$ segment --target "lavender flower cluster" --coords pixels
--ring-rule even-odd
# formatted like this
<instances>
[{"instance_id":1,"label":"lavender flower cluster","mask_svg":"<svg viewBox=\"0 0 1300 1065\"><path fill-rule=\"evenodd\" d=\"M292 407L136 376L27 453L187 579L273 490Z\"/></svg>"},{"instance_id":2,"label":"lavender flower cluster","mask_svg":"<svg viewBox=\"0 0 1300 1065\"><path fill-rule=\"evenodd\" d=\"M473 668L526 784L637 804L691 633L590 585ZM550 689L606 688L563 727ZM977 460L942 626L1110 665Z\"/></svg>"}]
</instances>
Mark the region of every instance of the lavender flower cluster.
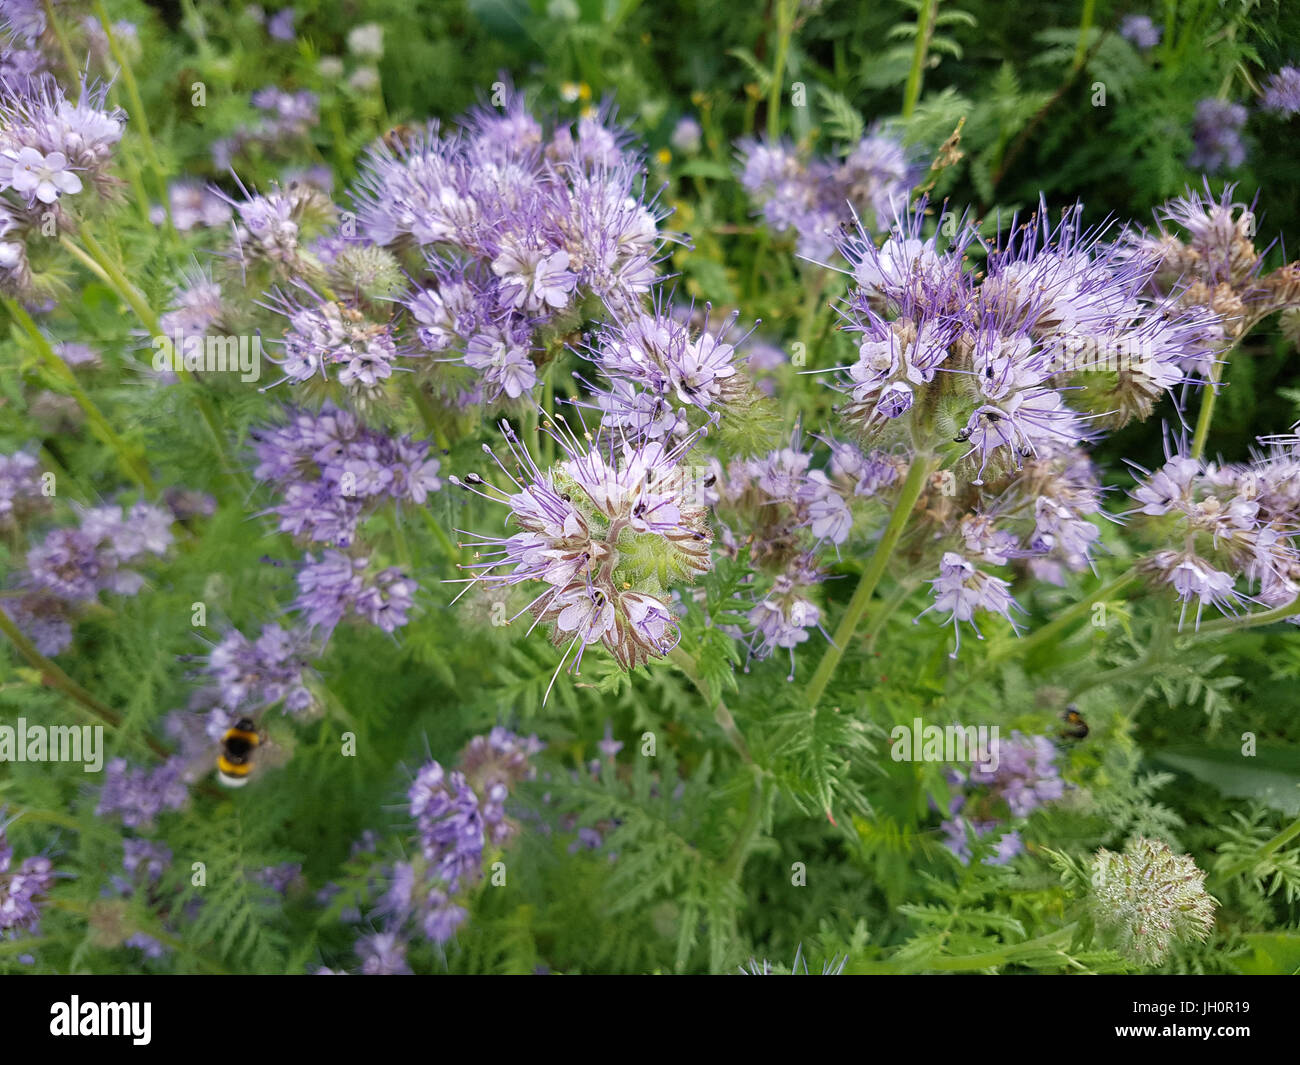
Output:
<instances>
[{"instance_id":1,"label":"lavender flower cluster","mask_svg":"<svg viewBox=\"0 0 1300 1065\"><path fill-rule=\"evenodd\" d=\"M0 936L11 939L23 935L35 935L38 931L42 905L46 902L55 877L51 860L43 855L27 857L14 868L14 850L7 837L7 827L13 822L4 820L5 807L0 807Z\"/></svg>"},{"instance_id":2,"label":"lavender flower cluster","mask_svg":"<svg viewBox=\"0 0 1300 1065\"><path fill-rule=\"evenodd\" d=\"M459 769L448 770L434 760L421 767L409 791L409 810L415 820L417 857L395 863L385 872L389 886L379 906L385 928L361 939L356 944L363 974L408 973L405 936L407 928L434 944L447 943L469 915L462 902L466 893L482 878L486 850L507 846L518 827L506 814L505 804L513 787L534 774L530 759L543 749L535 736L524 738L499 727L472 740L460 756Z\"/></svg>"},{"instance_id":3,"label":"lavender flower cluster","mask_svg":"<svg viewBox=\"0 0 1300 1065\"><path fill-rule=\"evenodd\" d=\"M473 371L487 400L522 397L536 387L540 365L555 354L555 343L603 308L615 313L633 308L651 288L664 241L672 238L658 228L663 214L638 184L642 163L608 110L582 117L574 126L559 125L547 136L518 94L510 93L499 111L484 108L468 116L459 132L447 132L435 122L394 144L379 144L361 161L362 176L354 193L361 239L400 255L414 279L413 290L402 302L412 318L417 354L458 361Z\"/></svg>"},{"instance_id":4,"label":"lavender flower cluster","mask_svg":"<svg viewBox=\"0 0 1300 1065\"><path fill-rule=\"evenodd\" d=\"M854 523L848 502L856 495L871 495L894 480L896 468L881 452L866 457L852 445L832 441L831 474L812 468L813 454L801 448L801 435L796 429L789 446L760 457L733 460L725 469L714 459L712 481L705 494L719 518L719 543L733 559L746 550L749 563L758 571L746 634L751 660L767 659L778 647L789 652L793 679L795 647L808 640L812 629L821 630L821 611L814 599L814 589L826 578L819 555L829 546L836 548L847 541Z\"/></svg>"},{"instance_id":5,"label":"lavender flower cluster","mask_svg":"<svg viewBox=\"0 0 1300 1065\"><path fill-rule=\"evenodd\" d=\"M945 846L965 864L972 860L971 842L1000 831L992 854L985 859L987 864L1006 865L1025 848L1018 830L1004 827L1010 820L1027 818L1036 808L1063 798L1065 786L1056 763L1056 748L1045 736L1025 736L1014 730L1006 742L998 740L996 769L984 769L989 751L979 751L968 770L949 769L948 778L954 790L948 812L950 816L941 825Z\"/></svg>"},{"instance_id":6,"label":"lavender flower cluster","mask_svg":"<svg viewBox=\"0 0 1300 1065\"><path fill-rule=\"evenodd\" d=\"M144 576L131 566L151 556L164 557L173 540L171 512L150 504L137 502L125 510L113 504L83 510L78 527L57 527L28 550L14 589L18 594L10 609L15 622L30 638L43 655L61 654L71 643L74 618L104 592L134 597L144 584ZM23 457L13 456L8 465L11 474L17 469L27 479L35 475L35 467ZM18 488L20 502L31 498L30 482Z\"/></svg>"},{"instance_id":7,"label":"lavender flower cluster","mask_svg":"<svg viewBox=\"0 0 1300 1065\"><path fill-rule=\"evenodd\" d=\"M74 229L75 218L63 208L68 198L82 194L88 182L97 197L115 198L122 184L111 172L111 163L125 128L126 113L107 104L107 85L82 83L76 99L70 97L51 73L29 78L24 85L7 83L7 90L0 98L0 292L25 298L51 294L53 281L35 263L48 240L42 235L46 217L52 212L59 231Z\"/></svg>"},{"instance_id":8,"label":"lavender flower cluster","mask_svg":"<svg viewBox=\"0 0 1300 1065\"><path fill-rule=\"evenodd\" d=\"M740 182L758 206L766 225L775 233L795 232L798 254L807 259L824 263L838 250L837 231L856 217L871 229L883 228L905 204L917 174L900 142L880 130L870 132L841 159L833 157L806 158L790 142L748 139L740 142L741 163Z\"/></svg>"},{"instance_id":9,"label":"lavender flower cluster","mask_svg":"<svg viewBox=\"0 0 1300 1065\"><path fill-rule=\"evenodd\" d=\"M473 584L510 588L525 583L541 583L545 588L514 615L533 614L532 627L550 625L554 642L564 650L556 675L577 648L569 670L577 671L587 646L601 642L627 670L668 653L681 637L667 601L665 583L687 582L710 568L711 537L703 504L695 500L689 473L681 461L695 439L690 437L669 448L661 442L599 446L586 445L559 417L546 431L559 446L564 458L548 472L540 469L507 422L501 424L511 458L521 471L521 482L493 455L500 469L517 491L507 493L474 474L451 482L508 507L517 532L505 537L477 537Z\"/></svg>"},{"instance_id":10,"label":"lavender flower cluster","mask_svg":"<svg viewBox=\"0 0 1300 1065\"><path fill-rule=\"evenodd\" d=\"M1152 290L1159 260L1127 243L1102 243L1100 232L1080 230L1077 207L1052 224L1044 207L1026 221L1017 220L992 243L983 245L984 267L977 273L968 262L981 240L961 223L946 227L956 235L947 249L921 234L927 206L920 203L877 246L862 228L842 244L854 281L845 313L846 329L858 337L858 360L842 373L843 417L858 434L915 455L952 453L941 433L962 447L925 484L923 516L933 528L929 550L938 567L931 604L958 628L982 610L1013 620L1009 582L979 568L1023 560L1038 577L1060 583L1066 570L1088 569L1099 530L1088 518L1100 509L1100 486L1082 445L1098 437L1098 426L1148 416L1157 400L1194 378L1224 339L1222 320L1213 310Z\"/></svg>"},{"instance_id":11,"label":"lavender flower cluster","mask_svg":"<svg viewBox=\"0 0 1300 1065\"><path fill-rule=\"evenodd\" d=\"M1141 567L1159 582L1171 587L1182 603L1181 628L1189 603L1196 601L1196 627L1206 606L1231 615L1249 601L1273 608L1293 603L1300 594L1300 553L1293 542L1300 524L1300 438L1292 437L1271 442L1251 463L1219 464L1197 460L1181 450L1169 455L1166 464L1153 472L1145 471L1132 496L1154 542L1168 545L1144 557ZM1242 583L1259 588L1253 597L1238 589ZM1300 625L1300 609L1286 620Z\"/></svg>"}]
</instances>

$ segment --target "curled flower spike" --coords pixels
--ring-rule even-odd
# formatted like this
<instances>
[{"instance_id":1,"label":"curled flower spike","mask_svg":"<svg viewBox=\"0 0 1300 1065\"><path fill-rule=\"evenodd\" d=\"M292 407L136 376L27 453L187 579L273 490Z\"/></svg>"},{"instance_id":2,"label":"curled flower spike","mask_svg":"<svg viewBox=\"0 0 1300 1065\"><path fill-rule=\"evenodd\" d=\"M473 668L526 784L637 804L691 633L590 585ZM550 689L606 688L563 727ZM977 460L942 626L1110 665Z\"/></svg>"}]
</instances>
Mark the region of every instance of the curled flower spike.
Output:
<instances>
[{"instance_id":1,"label":"curled flower spike","mask_svg":"<svg viewBox=\"0 0 1300 1065\"><path fill-rule=\"evenodd\" d=\"M500 490L475 474L452 482L509 508L517 532L507 537L476 537L477 560L465 568L479 572L468 582L509 587L527 582L544 584L544 589L514 616L532 612L532 626L550 625L554 642L565 650L557 674L576 648L570 671L578 671L586 647L601 642L625 669L668 654L680 637L666 598L670 584L688 583L711 568L709 548L712 539L702 505L691 497L695 487L682 460L696 439L691 436L671 448L659 443L591 445L576 436L561 416L543 427L564 453L560 463L543 473L506 421L500 424L518 478L485 446L515 491Z\"/></svg>"},{"instance_id":2,"label":"curled flower spike","mask_svg":"<svg viewBox=\"0 0 1300 1065\"><path fill-rule=\"evenodd\" d=\"M956 647L949 657L956 658L960 649L961 622L970 622L978 639L984 639L974 621L975 612L980 609L1003 615L1018 633L1018 626L1010 611L1020 608L1009 594L1009 582L982 572L957 552L945 552L940 567L940 576L931 581L935 602L918 616L916 620L933 610L947 611L956 635Z\"/></svg>"}]
</instances>

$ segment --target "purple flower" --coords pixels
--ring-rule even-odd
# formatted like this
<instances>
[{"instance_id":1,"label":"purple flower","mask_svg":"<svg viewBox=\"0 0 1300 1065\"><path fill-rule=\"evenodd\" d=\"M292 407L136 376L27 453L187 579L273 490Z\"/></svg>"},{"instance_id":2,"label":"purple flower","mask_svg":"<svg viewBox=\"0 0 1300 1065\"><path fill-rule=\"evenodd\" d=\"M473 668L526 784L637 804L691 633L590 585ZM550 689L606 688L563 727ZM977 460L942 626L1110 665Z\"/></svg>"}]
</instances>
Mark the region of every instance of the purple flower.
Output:
<instances>
[{"instance_id":1,"label":"purple flower","mask_svg":"<svg viewBox=\"0 0 1300 1065\"><path fill-rule=\"evenodd\" d=\"M125 113L107 107L107 86L82 84L77 102L70 100L53 76L46 74L24 92L7 92L0 104L0 189L12 188L31 203L53 203L62 195L74 195L83 189L82 177L87 176L101 195L111 192L117 185L107 169L125 128Z\"/></svg>"},{"instance_id":2,"label":"purple flower","mask_svg":"<svg viewBox=\"0 0 1300 1065\"><path fill-rule=\"evenodd\" d=\"M1246 150L1240 136L1248 112L1243 105L1208 97L1198 102L1192 132L1194 150L1187 163L1190 168L1211 173L1239 167L1245 162Z\"/></svg>"},{"instance_id":3,"label":"purple flower","mask_svg":"<svg viewBox=\"0 0 1300 1065\"><path fill-rule=\"evenodd\" d=\"M904 203L916 175L900 143L892 137L875 130L858 143L842 162L823 158L805 159L787 142L744 140L739 143L742 165L740 182L759 206L767 225L778 234L793 230L797 236L797 248L801 257L817 262L827 260L837 249L835 234L840 225L865 217L867 228L876 229L886 224Z\"/></svg>"},{"instance_id":4,"label":"purple flower","mask_svg":"<svg viewBox=\"0 0 1300 1065\"><path fill-rule=\"evenodd\" d=\"M406 959L406 945L395 933L381 932L362 937L356 944L356 952L361 961L361 973L368 975L411 975L411 970Z\"/></svg>"},{"instance_id":5,"label":"purple flower","mask_svg":"<svg viewBox=\"0 0 1300 1065\"><path fill-rule=\"evenodd\" d=\"M668 448L658 442L590 447L558 420L548 431L563 451L563 461L543 474L507 422L500 424L522 481L497 460L499 468L517 491L503 492L475 474L452 482L509 507L517 531L508 537L480 537L478 543L483 560L464 568L478 571L470 582L509 586L537 580L545 587L521 613L532 611L535 625L550 624L556 645L566 648L556 675L576 646L577 652L569 669L578 670L585 647L602 642L626 669L667 654L678 640L677 625L661 596L658 574L674 574L685 581L709 569L709 535L703 507L689 500L683 458L693 439Z\"/></svg>"},{"instance_id":6,"label":"purple flower","mask_svg":"<svg viewBox=\"0 0 1300 1065\"><path fill-rule=\"evenodd\" d=\"M980 640L984 638L974 623L975 611L981 610L1002 614L1016 630L1016 623L1010 612L1019 608L1010 594L1008 581L983 573L958 553L949 551L944 554L940 566L940 576L930 581L935 602L918 617L933 610L946 611L956 634L956 647L949 657L955 658L960 649L961 622L970 622Z\"/></svg>"},{"instance_id":7,"label":"purple flower","mask_svg":"<svg viewBox=\"0 0 1300 1065\"><path fill-rule=\"evenodd\" d=\"M239 630L232 630L212 650L202 671L216 683L220 705L229 711L254 711L282 702L284 713L302 714L314 705L314 700L305 683L305 675L311 650L308 632L301 629L286 629L275 623L267 623L256 641L249 641Z\"/></svg>"},{"instance_id":8,"label":"purple flower","mask_svg":"<svg viewBox=\"0 0 1300 1065\"><path fill-rule=\"evenodd\" d=\"M325 629L326 637L346 615L354 615L389 633L405 625L417 585L391 566L371 576L367 575L368 559L350 557L339 551L327 550L319 562L310 553L298 575L299 594L294 607L302 612L309 627Z\"/></svg>"},{"instance_id":9,"label":"purple flower","mask_svg":"<svg viewBox=\"0 0 1300 1065\"><path fill-rule=\"evenodd\" d=\"M181 809L189 802L189 790L185 776L186 766L184 758L174 756L155 768L130 767L122 757L111 760L106 767L104 781L96 811L100 816L119 815L124 825L134 828L148 827L162 811Z\"/></svg>"},{"instance_id":10,"label":"purple flower","mask_svg":"<svg viewBox=\"0 0 1300 1065\"><path fill-rule=\"evenodd\" d=\"M1286 118L1300 111L1300 69L1287 65L1271 75L1266 83L1261 101L1261 108Z\"/></svg>"},{"instance_id":11,"label":"purple flower","mask_svg":"<svg viewBox=\"0 0 1300 1065\"><path fill-rule=\"evenodd\" d=\"M1120 34L1140 50L1147 51L1159 44L1162 36L1162 30L1152 20L1148 15L1128 15L1123 18L1120 25Z\"/></svg>"},{"instance_id":12,"label":"purple flower","mask_svg":"<svg viewBox=\"0 0 1300 1065\"><path fill-rule=\"evenodd\" d=\"M269 36L275 40L288 42L295 40L295 30L294 25L296 14L295 10L291 7L282 9L268 19L266 26Z\"/></svg>"}]
</instances>

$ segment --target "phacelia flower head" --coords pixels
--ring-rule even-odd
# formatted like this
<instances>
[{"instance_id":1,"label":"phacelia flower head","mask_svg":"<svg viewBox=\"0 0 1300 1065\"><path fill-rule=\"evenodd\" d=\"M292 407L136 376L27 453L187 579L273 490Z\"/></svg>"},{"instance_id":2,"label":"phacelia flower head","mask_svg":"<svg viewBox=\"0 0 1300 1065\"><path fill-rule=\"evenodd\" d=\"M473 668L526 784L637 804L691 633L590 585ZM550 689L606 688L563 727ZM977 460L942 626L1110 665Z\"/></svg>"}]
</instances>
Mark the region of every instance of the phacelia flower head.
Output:
<instances>
[{"instance_id":1,"label":"phacelia flower head","mask_svg":"<svg viewBox=\"0 0 1300 1065\"><path fill-rule=\"evenodd\" d=\"M1187 163L1190 168L1208 173L1239 168L1246 159L1246 149L1241 139L1241 130L1247 118L1247 109L1239 104L1214 98L1200 100L1197 106L1192 131L1194 150Z\"/></svg>"},{"instance_id":2,"label":"phacelia flower head","mask_svg":"<svg viewBox=\"0 0 1300 1065\"><path fill-rule=\"evenodd\" d=\"M1293 66L1286 66L1271 75L1265 85L1261 101L1261 108L1284 117L1288 117L1300 112L1300 69Z\"/></svg>"},{"instance_id":3,"label":"phacelia flower head","mask_svg":"<svg viewBox=\"0 0 1300 1065\"><path fill-rule=\"evenodd\" d=\"M585 647L602 642L624 668L634 668L652 657L664 657L676 644L679 631L666 599L670 584L688 583L711 567L709 548L712 538L704 506L693 498L694 485L682 461L694 438L670 448L661 443L590 445L574 434L561 416L545 429L560 446L564 458L549 471L541 471L507 422L501 424L519 478L496 460L512 490L497 488L475 474L452 482L508 506L516 532L506 537L479 537L476 544L483 559L467 567L478 572L471 582L508 587L537 581L546 587L519 612L533 614L533 626L550 625L556 645L566 649L560 666L576 648L571 670L578 670Z\"/></svg>"}]
</instances>

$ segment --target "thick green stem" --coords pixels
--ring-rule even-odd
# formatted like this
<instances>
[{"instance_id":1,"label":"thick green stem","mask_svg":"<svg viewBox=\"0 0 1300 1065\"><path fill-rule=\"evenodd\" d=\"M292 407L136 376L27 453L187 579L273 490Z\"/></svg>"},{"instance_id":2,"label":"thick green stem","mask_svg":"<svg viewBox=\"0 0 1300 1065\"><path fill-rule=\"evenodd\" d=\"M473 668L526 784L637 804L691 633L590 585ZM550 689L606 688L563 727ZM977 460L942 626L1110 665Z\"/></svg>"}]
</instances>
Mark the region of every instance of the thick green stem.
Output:
<instances>
[{"instance_id":1,"label":"thick green stem","mask_svg":"<svg viewBox=\"0 0 1300 1065\"><path fill-rule=\"evenodd\" d=\"M1200 459L1204 454L1218 393L1218 389L1226 364L1224 360L1217 360L1212 364L1209 381L1204 392L1192 443L1191 458Z\"/></svg>"},{"instance_id":2,"label":"thick green stem","mask_svg":"<svg viewBox=\"0 0 1300 1065\"><path fill-rule=\"evenodd\" d=\"M754 761L746 742L730 712L722 700L718 700L714 709L714 719L743 760L751 765ZM667 657L691 682L707 701L712 701L712 696L699 676L694 659L679 646L670 651Z\"/></svg>"},{"instance_id":3,"label":"thick green stem","mask_svg":"<svg viewBox=\"0 0 1300 1065\"><path fill-rule=\"evenodd\" d=\"M1083 9L1079 26L1079 34L1073 64L1073 69L1077 70L1082 68L1087 59L1089 39L1092 31L1095 17L1096 0L1084 0Z\"/></svg>"},{"instance_id":4,"label":"thick green stem","mask_svg":"<svg viewBox=\"0 0 1300 1065\"><path fill-rule=\"evenodd\" d=\"M1044 644L1054 640L1061 635L1076 622L1087 615L1095 604L1102 602L1121 591L1138 577L1136 568L1131 568L1113 580L1097 588L1089 595L1059 614L1027 637L991 647L986 657L989 662L999 661L1013 651L1022 659Z\"/></svg>"},{"instance_id":5,"label":"thick green stem","mask_svg":"<svg viewBox=\"0 0 1300 1065\"><path fill-rule=\"evenodd\" d=\"M1207 623L1199 628L1192 637L1223 634L1244 630L1284 620L1292 616L1300 615L1300 595L1286 604L1258 613L1223 617Z\"/></svg>"},{"instance_id":6,"label":"thick green stem","mask_svg":"<svg viewBox=\"0 0 1300 1065\"><path fill-rule=\"evenodd\" d=\"M55 663L43 655L18 627L4 610L0 608L0 630L12 643L29 665L40 673L45 683L63 694L115 729L120 728L122 721L120 716L74 680ZM161 757L167 757L172 753L169 748L146 736L144 741L148 747Z\"/></svg>"},{"instance_id":7,"label":"thick green stem","mask_svg":"<svg viewBox=\"0 0 1300 1065\"><path fill-rule=\"evenodd\" d=\"M817 707L870 602L923 490L933 462L933 457L926 453L918 453L913 459L900 493L897 503L882 537L866 567L836 631L834 637L808 687L806 704L813 709Z\"/></svg>"},{"instance_id":8,"label":"thick green stem","mask_svg":"<svg viewBox=\"0 0 1300 1065\"><path fill-rule=\"evenodd\" d=\"M769 138L774 141L780 136L780 105L786 60L793 29L794 17L797 0L774 0L777 19L777 37L775 55L767 107L767 130Z\"/></svg>"},{"instance_id":9,"label":"thick green stem","mask_svg":"<svg viewBox=\"0 0 1300 1065\"><path fill-rule=\"evenodd\" d=\"M723 867L724 874L730 879L739 882L745 863L762 820L767 800L767 779L759 767L754 766L754 785L745 819Z\"/></svg>"},{"instance_id":10,"label":"thick green stem","mask_svg":"<svg viewBox=\"0 0 1300 1065\"><path fill-rule=\"evenodd\" d=\"M113 59L117 64L130 100L132 111L130 117L138 128L144 148L147 162L154 175L157 184L159 197L171 230L170 207L166 177L158 157L143 101L129 60L121 48L102 0L94 0L93 8L105 34Z\"/></svg>"},{"instance_id":11,"label":"thick green stem","mask_svg":"<svg viewBox=\"0 0 1300 1065\"><path fill-rule=\"evenodd\" d=\"M79 234L86 247L82 248L66 236L60 237L60 243L92 272L117 293L131 308L152 339L163 336L160 320L145 298L126 276L123 270L99 243L87 228L83 227ZM226 449L220 421L209 397L193 374L177 361L175 371L178 377L191 391L223 471L246 494L250 485L242 472L231 462Z\"/></svg>"},{"instance_id":12,"label":"thick green stem","mask_svg":"<svg viewBox=\"0 0 1300 1065\"><path fill-rule=\"evenodd\" d=\"M1263 845L1252 855L1229 866L1218 874L1226 879L1247 873L1257 865L1264 861L1294 839L1300 836L1300 819L1297 819Z\"/></svg>"},{"instance_id":13,"label":"thick green stem","mask_svg":"<svg viewBox=\"0 0 1300 1065\"><path fill-rule=\"evenodd\" d=\"M86 416L92 431L98 439L112 450L124 472L149 496L156 496L156 488L146 462L138 451L132 448L119 436L91 398L81 387L71 369L57 354L28 313L16 302L6 296L2 301L11 318L30 338L43 365L50 374L76 401Z\"/></svg>"},{"instance_id":14,"label":"thick green stem","mask_svg":"<svg viewBox=\"0 0 1300 1065\"><path fill-rule=\"evenodd\" d=\"M1020 943L1007 945L985 952L970 955L933 958L925 962L923 967L926 971L941 972L970 972L1013 963L1023 956L1046 950L1056 949L1069 943L1076 926L1072 924L1040 937Z\"/></svg>"},{"instance_id":15,"label":"thick green stem","mask_svg":"<svg viewBox=\"0 0 1300 1065\"><path fill-rule=\"evenodd\" d=\"M902 115L904 119L910 118L920 97L923 81L925 64L929 45L934 27L938 4L938 0L922 0L917 22L915 47L912 61L905 87Z\"/></svg>"}]
</instances>

